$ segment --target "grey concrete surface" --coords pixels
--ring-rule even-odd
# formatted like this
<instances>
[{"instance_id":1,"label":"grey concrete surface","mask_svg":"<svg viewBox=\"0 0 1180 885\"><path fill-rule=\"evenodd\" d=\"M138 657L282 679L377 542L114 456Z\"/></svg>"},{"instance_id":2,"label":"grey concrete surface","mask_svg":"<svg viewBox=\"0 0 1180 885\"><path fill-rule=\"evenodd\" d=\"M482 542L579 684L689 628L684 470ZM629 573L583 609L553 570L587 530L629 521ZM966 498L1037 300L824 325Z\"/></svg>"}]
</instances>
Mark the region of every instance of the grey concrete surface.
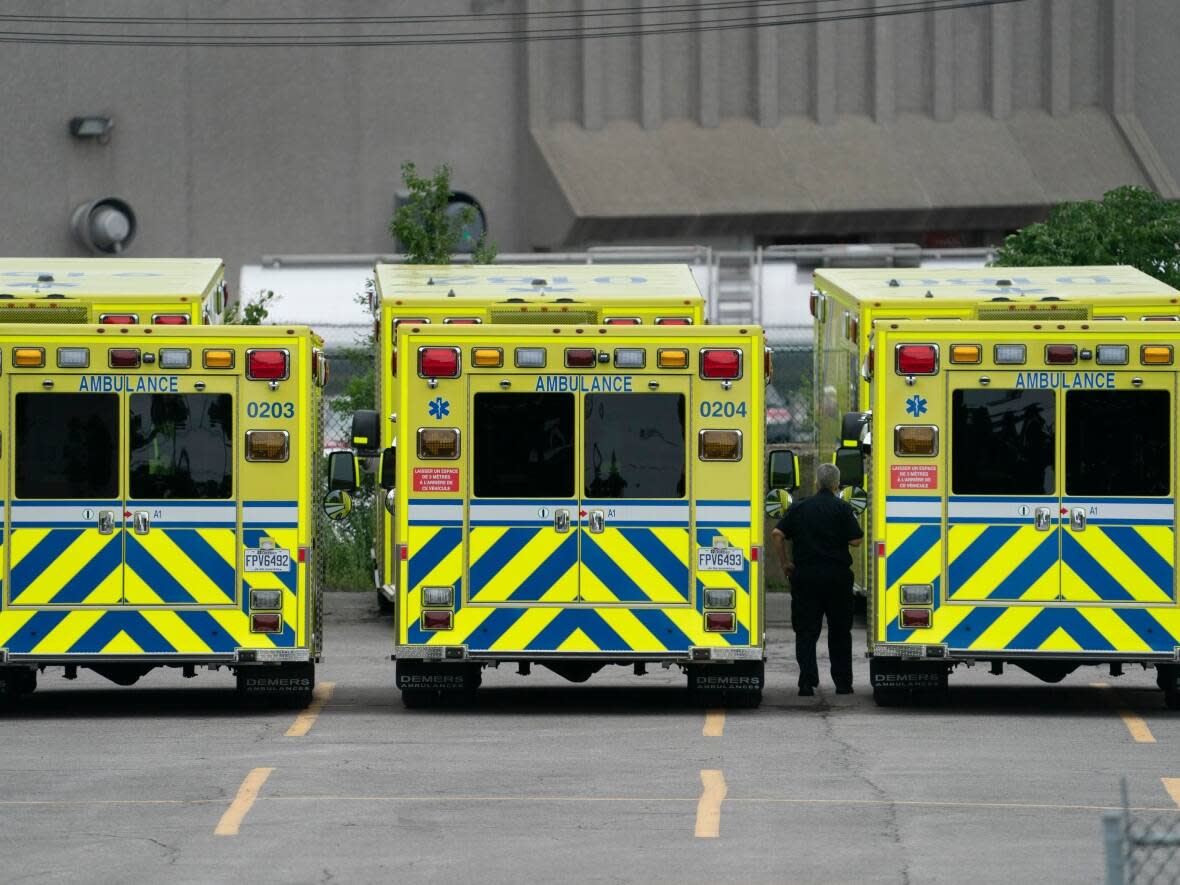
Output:
<instances>
[{"instance_id":1,"label":"grey concrete surface","mask_svg":"<svg viewBox=\"0 0 1180 885\"><path fill-rule=\"evenodd\" d=\"M858 693L837 698L826 683L816 698L798 698L783 596L772 597L772 655L766 703L756 711L728 711L721 736L704 736L705 713L686 704L681 676L660 670L640 679L620 670L573 686L540 669L527 679L506 670L489 673L474 709L407 712L393 692L389 629L368 593L329 596L328 657L317 676L336 687L306 737L285 736L297 712L238 708L225 673L204 673L188 683L172 672L156 672L123 690L85 673L76 683L45 677L38 692L0 720L0 880L6 883L532 882L753 883L1099 882L1102 874L1100 808L1117 802L1119 776L1126 775L1136 805L1170 808L1161 777L1180 777L1176 714L1166 711L1149 672L1113 679L1092 669L1051 687L1016 672L997 679L978 668L954 675L952 708L876 709L866 689L864 662L857 661ZM703 771L720 771L727 787L716 839L694 836ZM213 835L248 773L273 768L235 836ZM1140 717L1157 742L1135 742L1118 709Z\"/></svg>"}]
</instances>

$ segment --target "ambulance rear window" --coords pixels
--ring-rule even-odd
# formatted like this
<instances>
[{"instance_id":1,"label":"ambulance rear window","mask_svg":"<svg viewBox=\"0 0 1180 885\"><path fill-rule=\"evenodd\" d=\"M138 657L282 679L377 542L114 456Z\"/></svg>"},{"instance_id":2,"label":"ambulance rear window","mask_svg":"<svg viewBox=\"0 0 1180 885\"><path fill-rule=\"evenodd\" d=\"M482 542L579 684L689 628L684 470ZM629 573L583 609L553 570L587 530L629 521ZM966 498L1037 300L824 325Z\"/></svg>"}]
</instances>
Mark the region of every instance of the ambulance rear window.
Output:
<instances>
[{"instance_id":1,"label":"ambulance rear window","mask_svg":"<svg viewBox=\"0 0 1180 885\"><path fill-rule=\"evenodd\" d=\"M1055 462L1055 437L1056 415L1054 393L1050 390L1010 389L956 390L953 395L952 431L952 487L954 494L993 495L1052 495L1056 493Z\"/></svg>"},{"instance_id":2,"label":"ambulance rear window","mask_svg":"<svg viewBox=\"0 0 1180 885\"><path fill-rule=\"evenodd\" d=\"M1065 486L1067 496L1165 496L1170 491L1170 448L1169 393L1164 390L1081 390L1066 392Z\"/></svg>"},{"instance_id":3,"label":"ambulance rear window","mask_svg":"<svg viewBox=\"0 0 1180 885\"><path fill-rule=\"evenodd\" d=\"M584 466L585 496L592 498L681 498L685 496L686 464L685 400L682 394L624 393L585 395L585 439Z\"/></svg>"},{"instance_id":4,"label":"ambulance rear window","mask_svg":"<svg viewBox=\"0 0 1180 885\"><path fill-rule=\"evenodd\" d=\"M79 393L18 393L15 405L15 494L20 499L109 499L118 497L118 428L119 396L115 394Z\"/></svg>"},{"instance_id":5,"label":"ambulance rear window","mask_svg":"<svg viewBox=\"0 0 1180 885\"><path fill-rule=\"evenodd\" d=\"M575 405L573 393L478 393L474 396L472 458L475 497L484 498L570 498L574 492L575 451L574 446Z\"/></svg>"},{"instance_id":6,"label":"ambulance rear window","mask_svg":"<svg viewBox=\"0 0 1180 885\"><path fill-rule=\"evenodd\" d=\"M233 403L230 394L132 394L130 398L130 497L140 499L226 499L231 497L234 460L232 446Z\"/></svg>"}]
</instances>

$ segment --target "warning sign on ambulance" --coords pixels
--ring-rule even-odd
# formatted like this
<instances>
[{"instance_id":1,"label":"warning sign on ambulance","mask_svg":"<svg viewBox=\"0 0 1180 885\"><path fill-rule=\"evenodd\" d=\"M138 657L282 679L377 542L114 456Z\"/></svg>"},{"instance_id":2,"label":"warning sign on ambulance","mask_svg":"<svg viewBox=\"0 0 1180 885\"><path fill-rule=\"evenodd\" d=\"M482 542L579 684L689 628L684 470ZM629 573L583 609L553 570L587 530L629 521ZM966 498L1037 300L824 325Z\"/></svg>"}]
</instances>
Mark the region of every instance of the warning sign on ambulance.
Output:
<instances>
[{"instance_id":1,"label":"warning sign on ambulance","mask_svg":"<svg viewBox=\"0 0 1180 885\"><path fill-rule=\"evenodd\" d=\"M935 489L938 484L938 469L936 465L904 464L902 465L891 465L891 489L898 490L909 490L920 489L924 490Z\"/></svg>"},{"instance_id":2,"label":"warning sign on ambulance","mask_svg":"<svg viewBox=\"0 0 1180 885\"><path fill-rule=\"evenodd\" d=\"M459 490L459 468L432 467L430 468L413 468L412 484L414 492L455 492Z\"/></svg>"}]
</instances>

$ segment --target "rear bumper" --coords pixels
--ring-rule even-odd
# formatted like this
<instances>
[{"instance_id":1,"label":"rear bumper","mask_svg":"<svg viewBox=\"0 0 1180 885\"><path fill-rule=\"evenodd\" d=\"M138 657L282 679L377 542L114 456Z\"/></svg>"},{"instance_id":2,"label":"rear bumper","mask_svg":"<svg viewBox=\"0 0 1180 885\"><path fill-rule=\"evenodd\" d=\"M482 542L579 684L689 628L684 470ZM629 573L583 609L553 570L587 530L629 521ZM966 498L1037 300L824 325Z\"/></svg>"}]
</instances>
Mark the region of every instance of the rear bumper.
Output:
<instances>
[{"instance_id":1,"label":"rear bumper","mask_svg":"<svg viewBox=\"0 0 1180 885\"><path fill-rule=\"evenodd\" d=\"M0 648L0 664L19 664L37 666L86 666L96 664L141 664L158 666L259 664L272 663L305 662L313 660L308 648L272 648L268 649L239 649L232 653L174 654L51 654L11 654Z\"/></svg>"},{"instance_id":2,"label":"rear bumper","mask_svg":"<svg viewBox=\"0 0 1180 885\"><path fill-rule=\"evenodd\" d=\"M876 643L866 656L870 658L938 661L955 664L970 664L976 661L1048 661L1087 664L1129 663L1133 664L1180 663L1180 646L1170 652L1116 651L1063 651L955 649L939 645L915 643Z\"/></svg>"},{"instance_id":3,"label":"rear bumper","mask_svg":"<svg viewBox=\"0 0 1180 885\"><path fill-rule=\"evenodd\" d=\"M460 646L398 645L393 656L394 660L468 661L482 663L559 661L603 662L608 664L663 663L687 664L709 662L744 661L765 661L765 650L762 646L724 647L695 647L685 650L658 652L625 651L615 652L544 652L524 650L498 651L494 652L475 650Z\"/></svg>"}]
</instances>

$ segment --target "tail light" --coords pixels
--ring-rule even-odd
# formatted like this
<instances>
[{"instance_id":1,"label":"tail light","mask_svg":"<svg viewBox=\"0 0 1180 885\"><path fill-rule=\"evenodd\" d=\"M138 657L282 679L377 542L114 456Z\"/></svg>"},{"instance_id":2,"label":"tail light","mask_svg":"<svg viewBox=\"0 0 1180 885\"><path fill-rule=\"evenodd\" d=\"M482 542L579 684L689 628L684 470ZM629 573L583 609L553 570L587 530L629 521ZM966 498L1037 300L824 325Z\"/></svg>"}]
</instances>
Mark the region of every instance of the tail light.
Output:
<instances>
[{"instance_id":1,"label":"tail light","mask_svg":"<svg viewBox=\"0 0 1180 885\"><path fill-rule=\"evenodd\" d=\"M1068 344L1053 344L1045 346L1045 360L1047 364L1075 364L1077 361L1077 349L1076 345Z\"/></svg>"},{"instance_id":2,"label":"tail light","mask_svg":"<svg viewBox=\"0 0 1180 885\"><path fill-rule=\"evenodd\" d=\"M421 627L423 630L438 631L446 631L452 629L453 621L453 613L450 611L423 611L421 618Z\"/></svg>"},{"instance_id":3,"label":"tail light","mask_svg":"<svg viewBox=\"0 0 1180 885\"><path fill-rule=\"evenodd\" d=\"M123 313L118 314L104 314L100 316L100 323L104 324L119 325L129 325L138 324L139 320L137 314Z\"/></svg>"},{"instance_id":4,"label":"tail light","mask_svg":"<svg viewBox=\"0 0 1180 885\"><path fill-rule=\"evenodd\" d=\"M252 349L246 351L246 375L249 380L286 380L289 376L289 355L286 350L272 349Z\"/></svg>"},{"instance_id":5,"label":"tail light","mask_svg":"<svg viewBox=\"0 0 1180 885\"><path fill-rule=\"evenodd\" d=\"M660 369L684 369L688 367L688 351L685 349L659 349L657 355L657 364Z\"/></svg>"},{"instance_id":6,"label":"tail light","mask_svg":"<svg viewBox=\"0 0 1180 885\"><path fill-rule=\"evenodd\" d=\"M735 349L707 349L701 350L701 357L700 376L705 379L735 379L741 377L742 371L742 351Z\"/></svg>"},{"instance_id":7,"label":"tail light","mask_svg":"<svg viewBox=\"0 0 1180 885\"><path fill-rule=\"evenodd\" d=\"M742 435L740 431L734 430L701 430L699 436L698 448L700 461L740 461L742 456Z\"/></svg>"},{"instance_id":8,"label":"tail light","mask_svg":"<svg viewBox=\"0 0 1180 885\"><path fill-rule=\"evenodd\" d=\"M392 323L392 327L395 332L399 326L403 324L412 325L420 325L429 324L429 319L425 318L395 318Z\"/></svg>"},{"instance_id":9,"label":"tail light","mask_svg":"<svg viewBox=\"0 0 1180 885\"><path fill-rule=\"evenodd\" d=\"M40 368L44 366L45 362L45 350L41 347L18 347L13 350L13 354L12 358L14 367Z\"/></svg>"},{"instance_id":10,"label":"tail light","mask_svg":"<svg viewBox=\"0 0 1180 885\"><path fill-rule=\"evenodd\" d=\"M235 354L233 350L223 349L206 349L203 353L203 366L207 369L232 369L235 364Z\"/></svg>"},{"instance_id":11,"label":"tail light","mask_svg":"<svg viewBox=\"0 0 1180 885\"><path fill-rule=\"evenodd\" d=\"M1171 345L1145 345L1141 347L1141 362L1145 365L1170 365L1173 360L1173 349Z\"/></svg>"},{"instance_id":12,"label":"tail light","mask_svg":"<svg viewBox=\"0 0 1180 885\"><path fill-rule=\"evenodd\" d=\"M895 455L906 457L931 457L937 454L938 444L937 426L929 425L898 425L895 429Z\"/></svg>"},{"instance_id":13,"label":"tail light","mask_svg":"<svg viewBox=\"0 0 1180 885\"><path fill-rule=\"evenodd\" d=\"M711 632L733 632L736 628L736 617L734 612L728 612L710 611L705 614L705 630Z\"/></svg>"},{"instance_id":14,"label":"tail light","mask_svg":"<svg viewBox=\"0 0 1180 885\"><path fill-rule=\"evenodd\" d=\"M289 457L289 432L282 430L251 430L246 432L246 460L254 462L286 462Z\"/></svg>"},{"instance_id":15,"label":"tail light","mask_svg":"<svg viewBox=\"0 0 1180 885\"><path fill-rule=\"evenodd\" d=\"M441 459L452 460L458 458L460 434L457 428L425 428L418 429L418 457L422 459Z\"/></svg>"},{"instance_id":16,"label":"tail light","mask_svg":"<svg viewBox=\"0 0 1180 885\"><path fill-rule=\"evenodd\" d=\"M934 345L917 345L903 344L896 347L896 372L901 375L932 375L938 372L938 348Z\"/></svg>"},{"instance_id":17,"label":"tail light","mask_svg":"<svg viewBox=\"0 0 1180 885\"><path fill-rule=\"evenodd\" d=\"M900 627L910 629L926 629L931 627L932 621L932 610L928 608L916 609L910 609L902 608L900 615Z\"/></svg>"},{"instance_id":18,"label":"tail light","mask_svg":"<svg viewBox=\"0 0 1180 885\"><path fill-rule=\"evenodd\" d=\"M190 324L190 317L185 314L154 314L152 317L152 323L162 325L186 325Z\"/></svg>"},{"instance_id":19,"label":"tail light","mask_svg":"<svg viewBox=\"0 0 1180 885\"><path fill-rule=\"evenodd\" d=\"M418 371L419 377L428 378L457 378L460 373L460 350L456 347L437 347L425 346L418 349Z\"/></svg>"},{"instance_id":20,"label":"tail light","mask_svg":"<svg viewBox=\"0 0 1180 885\"><path fill-rule=\"evenodd\" d=\"M139 348L114 348L109 351L108 359L110 368L136 368L140 366L141 358Z\"/></svg>"},{"instance_id":21,"label":"tail light","mask_svg":"<svg viewBox=\"0 0 1180 885\"><path fill-rule=\"evenodd\" d=\"M608 317L604 319L604 325L640 325L640 319L636 317Z\"/></svg>"},{"instance_id":22,"label":"tail light","mask_svg":"<svg viewBox=\"0 0 1180 885\"><path fill-rule=\"evenodd\" d=\"M566 348L565 353L565 366L571 368L592 368L596 365L597 359L597 354L595 348Z\"/></svg>"},{"instance_id":23,"label":"tail light","mask_svg":"<svg viewBox=\"0 0 1180 885\"><path fill-rule=\"evenodd\" d=\"M656 319L656 325L688 326L692 324L691 318L687 317L662 317Z\"/></svg>"},{"instance_id":24,"label":"tail light","mask_svg":"<svg viewBox=\"0 0 1180 885\"><path fill-rule=\"evenodd\" d=\"M251 615L251 632L258 633L278 633L282 631L282 621L281 614L277 613L255 613Z\"/></svg>"}]
</instances>

